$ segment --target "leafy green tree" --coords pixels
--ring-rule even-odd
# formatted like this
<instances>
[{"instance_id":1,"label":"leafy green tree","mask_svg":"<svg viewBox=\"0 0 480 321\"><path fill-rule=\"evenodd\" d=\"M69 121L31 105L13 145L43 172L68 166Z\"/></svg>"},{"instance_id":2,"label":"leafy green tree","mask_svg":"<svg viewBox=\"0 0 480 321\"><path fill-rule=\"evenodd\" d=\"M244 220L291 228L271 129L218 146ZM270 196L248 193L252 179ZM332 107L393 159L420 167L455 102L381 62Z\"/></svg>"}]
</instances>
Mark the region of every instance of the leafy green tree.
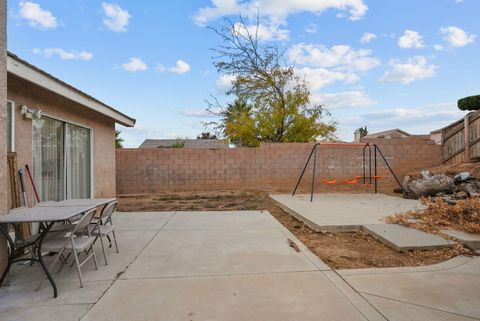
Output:
<instances>
[{"instance_id":1,"label":"leafy green tree","mask_svg":"<svg viewBox=\"0 0 480 321\"><path fill-rule=\"evenodd\" d=\"M121 131L117 130L115 130L115 148L123 148L123 145L124 139L120 137Z\"/></svg>"},{"instance_id":2,"label":"leafy green tree","mask_svg":"<svg viewBox=\"0 0 480 321\"><path fill-rule=\"evenodd\" d=\"M209 110L221 110L215 113L221 117L220 123L213 123L218 128L222 129L224 134L237 146L256 146L261 142L311 142L322 138L330 140L335 138L336 124L332 121L325 121L326 117L330 116L323 105L312 104L310 100L311 93L305 78L295 74L294 66L287 64L284 55L277 46L260 43L258 36L258 29L260 22L257 17L256 31L252 31L240 15L239 23L226 20L228 24L220 29L211 28L222 39L222 45L213 50L214 54L214 65L221 74L233 76L232 88L226 93L238 97L236 101L224 108L218 104L210 104Z\"/></svg>"}]
</instances>

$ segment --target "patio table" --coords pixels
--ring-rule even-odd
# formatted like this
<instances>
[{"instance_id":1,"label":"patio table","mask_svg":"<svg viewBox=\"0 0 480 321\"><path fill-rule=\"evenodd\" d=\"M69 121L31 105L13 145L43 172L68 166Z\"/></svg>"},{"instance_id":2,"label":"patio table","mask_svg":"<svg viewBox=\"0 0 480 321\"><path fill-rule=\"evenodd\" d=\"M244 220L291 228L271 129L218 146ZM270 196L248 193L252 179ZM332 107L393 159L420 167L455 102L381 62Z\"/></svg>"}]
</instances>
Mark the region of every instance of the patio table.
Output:
<instances>
[{"instance_id":1,"label":"patio table","mask_svg":"<svg viewBox=\"0 0 480 321\"><path fill-rule=\"evenodd\" d=\"M96 207L93 205L85 205L81 206L47 206L28 208L18 208L5 215L0 215L0 231L6 239L10 247L7 266L4 271L0 280L0 287L14 262L33 261L39 262L54 290L54 298L57 298L57 287L51 274L45 264L42 257L42 244L45 237L53 225L57 222L66 221L76 216L84 213ZM22 223L45 223L45 227L41 233L32 235L32 239L27 241L23 244L18 245L10 236L8 232L8 224L20 224ZM19 250L32 246L32 257L27 258L22 256Z\"/></svg>"}]
</instances>

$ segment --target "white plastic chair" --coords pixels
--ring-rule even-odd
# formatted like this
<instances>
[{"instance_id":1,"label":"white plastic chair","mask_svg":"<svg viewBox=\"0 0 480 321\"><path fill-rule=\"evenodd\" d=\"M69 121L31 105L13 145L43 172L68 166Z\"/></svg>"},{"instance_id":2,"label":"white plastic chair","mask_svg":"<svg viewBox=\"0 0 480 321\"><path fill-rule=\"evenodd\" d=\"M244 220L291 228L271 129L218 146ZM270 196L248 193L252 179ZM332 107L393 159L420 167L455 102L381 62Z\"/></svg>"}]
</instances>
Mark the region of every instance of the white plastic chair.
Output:
<instances>
[{"instance_id":1,"label":"white plastic chair","mask_svg":"<svg viewBox=\"0 0 480 321\"><path fill-rule=\"evenodd\" d=\"M91 235L91 229L90 229L92 218L96 211L94 208L84 214L72 230L72 231L57 237L46 239L42 245L42 250L49 252L54 252L58 253L54 260L50 266L50 271L59 259L61 262L61 267L66 264L66 260L63 255L66 252L73 254L81 286L83 289L83 281L81 267L92 257L94 261L95 269L98 270L96 257L93 246L96 238ZM87 253L87 256L81 263L77 254L82 252ZM42 283L36 288L40 288Z\"/></svg>"}]
</instances>

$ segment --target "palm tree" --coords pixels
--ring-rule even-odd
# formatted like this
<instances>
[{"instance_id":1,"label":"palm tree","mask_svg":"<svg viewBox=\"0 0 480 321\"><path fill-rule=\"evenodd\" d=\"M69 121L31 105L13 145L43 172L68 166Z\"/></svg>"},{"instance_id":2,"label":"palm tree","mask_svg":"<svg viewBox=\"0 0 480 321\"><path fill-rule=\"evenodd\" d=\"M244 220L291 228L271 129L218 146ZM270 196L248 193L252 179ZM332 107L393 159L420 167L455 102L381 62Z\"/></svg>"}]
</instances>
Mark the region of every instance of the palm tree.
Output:
<instances>
[{"instance_id":1,"label":"palm tree","mask_svg":"<svg viewBox=\"0 0 480 321\"><path fill-rule=\"evenodd\" d=\"M124 139L119 136L121 132L122 131L116 130L115 131L115 148L123 148L123 145Z\"/></svg>"},{"instance_id":2,"label":"palm tree","mask_svg":"<svg viewBox=\"0 0 480 321\"><path fill-rule=\"evenodd\" d=\"M246 103L246 101L238 97L233 103L229 103L225 109L221 112L221 122L224 135L229 138L231 143L237 146L250 147L257 146L258 142L256 134L255 122L252 117L252 106Z\"/></svg>"}]
</instances>

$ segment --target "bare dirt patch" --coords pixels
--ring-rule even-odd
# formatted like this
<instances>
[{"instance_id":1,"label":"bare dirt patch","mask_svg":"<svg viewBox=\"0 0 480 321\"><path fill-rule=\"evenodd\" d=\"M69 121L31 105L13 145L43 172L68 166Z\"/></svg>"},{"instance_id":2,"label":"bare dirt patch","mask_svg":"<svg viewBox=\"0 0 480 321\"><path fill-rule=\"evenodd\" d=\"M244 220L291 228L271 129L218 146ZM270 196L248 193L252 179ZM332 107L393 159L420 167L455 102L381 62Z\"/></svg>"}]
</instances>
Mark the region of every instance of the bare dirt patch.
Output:
<instances>
[{"instance_id":1,"label":"bare dirt patch","mask_svg":"<svg viewBox=\"0 0 480 321\"><path fill-rule=\"evenodd\" d=\"M190 194L135 196L118 196L119 211L172 211L251 210L267 210L282 224L288 229L315 254L333 269L344 269L378 267L418 266L438 263L455 256L460 252L456 250L448 249L424 251L411 251L403 253L398 252L384 245L369 235L363 232L334 233L326 232L316 232L303 223L284 211L264 192L253 191L249 192L218 192Z\"/></svg>"}]
</instances>

